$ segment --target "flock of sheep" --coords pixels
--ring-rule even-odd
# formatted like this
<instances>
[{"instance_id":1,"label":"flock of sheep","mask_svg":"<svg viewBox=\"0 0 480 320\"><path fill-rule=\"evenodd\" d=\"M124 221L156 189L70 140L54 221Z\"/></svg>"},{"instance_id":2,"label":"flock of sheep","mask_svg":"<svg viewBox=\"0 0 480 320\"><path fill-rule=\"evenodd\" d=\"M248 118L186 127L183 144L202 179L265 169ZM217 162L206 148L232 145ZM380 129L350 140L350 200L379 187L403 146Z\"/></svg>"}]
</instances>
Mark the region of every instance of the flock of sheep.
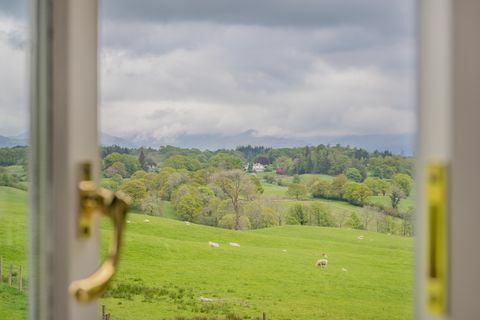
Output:
<instances>
[{"instance_id":1,"label":"flock of sheep","mask_svg":"<svg viewBox=\"0 0 480 320\"><path fill-rule=\"evenodd\" d=\"M322 258L318 260L315 264L316 267L324 268L328 266L328 261L327 257L328 257L326 253L321 253ZM219 248L220 244L216 242L210 241L209 240L208 245L208 246L214 248ZM240 244L235 242L229 242L230 247L240 247ZM365 236L361 235L357 237L357 240L364 240L364 237ZM147 223L151 222L147 218L142 222ZM342 272L347 272L347 269L342 267ZM190 222L186 221L183 222L187 225L190 225ZM288 251L285 249L281 251L285 253ZM131 221L127 221L128 224Z\"/></svg>"}]
</instances>

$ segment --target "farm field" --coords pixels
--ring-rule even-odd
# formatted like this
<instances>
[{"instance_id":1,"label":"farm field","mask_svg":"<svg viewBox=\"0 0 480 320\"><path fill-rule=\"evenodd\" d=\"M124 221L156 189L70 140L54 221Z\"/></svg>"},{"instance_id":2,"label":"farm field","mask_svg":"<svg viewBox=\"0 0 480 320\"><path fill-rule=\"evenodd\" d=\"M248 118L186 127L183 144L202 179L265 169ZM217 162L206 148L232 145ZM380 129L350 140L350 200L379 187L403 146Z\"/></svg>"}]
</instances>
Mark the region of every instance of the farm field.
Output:
<instances>
[{"instance_id":1,"label":"farm field","mask_svg":"<svg viewBox=\"0 0 480 320\"><path fill-rule=\"evenodd\" d=\"M223 317L234 314L240 319L256 319L265 311L269 319L411 319L413 304L413 239L359 230L302 226L286 226L246 231L236 231L185 223L170 219L134 214L130 214L120 270L107 295L102 302L112 314L112 319L174 319L178 316L193 320L194 316ZM0 186L0 253L6 260L25 265L26 207L26 192L11 188ZM22 319L26 308L26 296L0 284L0 319ZM111 229L109 223L105 220L102 224L103 246L106 249ZM328 253L329 266L321 269L314 266L322 253ZM208 241L219 242L220 248L208 247ZM238 242L242 247L231 247L228 242ZM361 235L365 236L363 240L357 239Z\"/></svg>"}]
</instances>

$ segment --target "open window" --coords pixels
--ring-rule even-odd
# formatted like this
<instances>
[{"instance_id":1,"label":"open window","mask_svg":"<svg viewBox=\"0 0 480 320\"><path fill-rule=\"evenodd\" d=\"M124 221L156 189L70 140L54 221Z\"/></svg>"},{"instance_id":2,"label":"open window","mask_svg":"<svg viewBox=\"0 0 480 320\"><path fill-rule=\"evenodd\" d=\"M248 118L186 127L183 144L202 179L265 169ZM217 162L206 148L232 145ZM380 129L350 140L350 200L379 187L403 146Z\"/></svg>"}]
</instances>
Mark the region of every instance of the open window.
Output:
<instances>
[{"instance_id":1,"label":"open window","mask_svg":"<svg viewBox=\"0 0 480 320\"><path fill-rule=\"evenodd\" d=\"M231 3L207 0L202 3L71 0L32 0L30 36L15 24L22 19L9 5L0 8L0 53L13 65L0 69L13 74L3 86L20 83L15 66L31 45L30 80L30 117L29 141L13 129L18 112L0 97L3 129L7 131L9 144L0 146L0 318L11 319L328 319L474 319L478 313L479 261L475 232L480 221L476 211L479 149L476 145L479 92L475 87L480 71L476 62L480 47L474 33L480 5L466 1L420 1L385 3L373 0L347 3L300 1ZM416 149L408 139L417 135ZM415 111L417 84L419 113ZM4 96L20 95L7 89Z\"/></svg>"}]
</instances>

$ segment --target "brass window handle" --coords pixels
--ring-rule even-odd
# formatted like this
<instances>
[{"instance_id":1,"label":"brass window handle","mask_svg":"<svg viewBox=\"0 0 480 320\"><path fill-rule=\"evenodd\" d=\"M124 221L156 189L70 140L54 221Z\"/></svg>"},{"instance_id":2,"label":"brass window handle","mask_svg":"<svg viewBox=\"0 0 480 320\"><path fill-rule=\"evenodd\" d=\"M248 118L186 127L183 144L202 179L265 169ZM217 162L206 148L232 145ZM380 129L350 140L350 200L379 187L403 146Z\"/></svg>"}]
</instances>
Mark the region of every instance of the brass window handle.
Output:
<instances>
[{"instance_id":1,"label":"brass window handle","mask_svg":"<svg viewBox=\"0 0 480 320\"><path fill-rule=\"evenodd\" d=\"M69 288L69 292L77 301L82 303L89 302L101 296L116 273L122 241L123 233L130 201L127 195L120 192L114 193L108 190L97 187L95 182L90 179L90 173L91 165L87 163L83 165L84 176L84 180L78 184L80 208L79 217L79 237L88 238L91 232L91 224L93 215L97 213L102 214L112 219L114 230L114 234L111 242L107 259L92 275L87 278L72 282Z\"/></svg>"}]
</instances>

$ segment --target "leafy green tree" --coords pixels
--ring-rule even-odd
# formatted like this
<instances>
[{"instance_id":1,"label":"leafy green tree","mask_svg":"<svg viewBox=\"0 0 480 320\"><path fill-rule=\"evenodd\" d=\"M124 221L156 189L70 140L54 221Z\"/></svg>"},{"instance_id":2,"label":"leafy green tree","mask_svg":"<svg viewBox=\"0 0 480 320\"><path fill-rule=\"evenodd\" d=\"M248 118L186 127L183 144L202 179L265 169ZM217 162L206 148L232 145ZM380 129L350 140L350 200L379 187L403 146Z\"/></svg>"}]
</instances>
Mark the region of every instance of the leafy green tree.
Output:
<instances>
[{"instance_id":1,"label":"leafy green tree","mask_svg":"<svg viewBox=\"0 0 480 320\"><path fill-rule=\"evenodd\" d=\"M119 162L120 162L124 164L127 174L126 176L129 176L140 169L140 165L138 161L138 158L133 155L125 154L121 154L119 153L115 152L108 155L104 158L104 168L108 168L114 164L112 163Z\"/></svg>"},{"instance_id":2,"label":"leafy green tree","mask_svg":"<svg viewBox=\"0 0 480 320\"><path fill-rule=\"evenodd\" d=\"M293 183L300 184L301 182L300 176L297 174L296 173L293 177L292 181Z\"/></svg>"},{"instance_id":3,"label":"leafy green tree","mask_svg":"<svg viewBox=\"0 0 480 320\"><path fill-rule=\"evenodd\" d=\"M111 166L106 169L105 173L107 177L111 177L115 175L119 175L122 177L127 177L128 175L126 167L124 163L117 161L118 162L114 162Z\"/></svg>"},{"instance_id":4,"label":"leafy green tree","mask_svg":"<svg viewBox=\"0 0 480 320\"><path fill-rule=\"evenodd\" d=\"M242 169L243 167L243 160L239 157L235 155L227 153L221 152L212 157L209 162L211 166L227 170L238 169Z\"/></svg>"},{"instance_id":5,"label":"leafy green tree","mask_svg":"<svg viewBox=\"0 0 480 320\"><path fill-rule=\"evenodd\" d=\"M332 214L331 214L329 209L323 204L319 202L316 201L311 204L310 208L312 220L309 222L312 224L325 227L333 227L335 224Z\"/></svg>"},{"instance_id":6,"label":"leafy green tree","mask_svg":"<svg viewBox=\"0 0 480 320\"><path fill-rule=\"evenodd\" d=\"M180 169L184 169L190 171L195 171L201 168L201 163L196 159L182 155L173 155L166 160L164 164L164 167L170 167L178 170Z\"/></svg>"},{"instance_id":7,"label":"leafy green tree","mask_svg":"<svg viewBox=\"0 0 480 320\"><path fill-rule=\"evenodd\" d=\"M375 177L368 177L364 182L370 189L373 193L375 195L382 195L384 196L390 191L391 185L388 181Z\"/></svg>"},{"instance_id":8,"label":"leafy green tree","mask_svg":"<svg viewBox=\"0 0 480 320\"><path fill-rule=\"evenodd\" d=\"M373 195L372 191L368 188L368 186L362 183L350 182L348 182L345 186L345 199L351 203L359 206L363 206L366 202L367 198Z\"/></svg>"},{"instance_id":9,"label":"leafy green tree","mask_svg":"<svg viewBox=\"0 0 480 320\"><path fill-rule=\"evenodd\" d=\"M256 176L251 175L250 177L257 190L257 191L259 194L263 194L264 192L264 190L260 181Z\"/></svg>"},{"instance_id":10,"label":"leafy green tree","mask_svg":"<svg viewBox=\"0 0 480 320\"><path fill-rule=\"evenodd\" d=\"M287 194L292 197L293 197L297 200L298 200L307 196L308 192L305 185L297 183L290 183L288 187Z\"/></svg>"},{"instance_id":11,"label":"leafy green tree","mask_svg":"<svg viewBox=\"0 0 480 320\"><path fill-rule=\"evenodd\" d=\"M406 197L404 192L398 185L394 185L391 190L389 197L390 197L391 203L393 209L397 209L400 202L400 201Z\"/></svg>"},{"instance_id":12,"label":"leafy green tree","mask_svg":"<svg viewBox=\"0 0 480 320\"><path fill-rule=\"evenodd\" d=\"M352 212L350 215L348 222L347 220L347 225L354 229L362 229L364 228L359 217L358 216L355 212Z\"/></svg>"},{"instance_id":13,"label":"leafy green tree","mask_svg":"<svg viewBox=\"0 0 480 320\"><path fill-rule=\"evenodd\" d=\"M310 191L311 193L314 198L329 198L330 196L331 183L323 179L319 178L318 178L311 184Z\"/></svg>"},{"instance_id":14,"label":"leafy green tree","mask_svg":"<svg viewBox=\"0 0 480 320\"><path fill-rule=\"evenodd\" d=\"M348 181L347 177L345 175L341 174L341 175L336 176L333 180L330 187L330 197L335 199L339 199L339 200L343 199L345 190L344 189L345 186Z\"/></svg>"},{"instance_id":15,"label":"leafy green tree","mask_svg":"<svg viewBox=\"0 0 480 320\"><path fill-rule=\"evenodd\" d=\"M288 215L287 223L290 224L297 224L304 225L308 224L307 214L305 209L303 205L298 203L295 204L289 208Z\"/></svg>"},{"instance_id":16,"label":"leafy green tree","mask_svg":"<svg viewBox=\"0 0 480 320\"><path fill-rule=\"evenodd\" d=\"M140 167L145 171L147 171L148 170L147 165L147 161L144 152L143 148L141 148L138 160Z\"/></svg>"},{"instance_id":17,"label":"leafy green tree","mask_svg":"<svg viewBox=\"0 0 480 320\"><path fill-rule=\"evenodd\" d=\"M234 229L239 230L241 229L241 210L242 202L251 201L257 193L257 189L250 177L240 170L232 170L230 171L223 171L216 174L214 180L215 185L220 189L222 198L229 200L231 202L235 216L235 225Z\"/></svg>"},{"instance_id":18,"label":"leafy green tree","mask_svg":"<svg viewBox=\"0 0 480 320\"><path fill-rule=\"evenodd\" d=\"M142 200L144 199L147 194L146 186L145 185L143 181L135 179L131 179L126 181L119 187L119 190L130 196L130 197L132 201L132 206L135 208L140 208Z\"/></svg>"},{"instance_id":19,"label":"leafy green tree","mask_svg":"<svg viewBox=\"0 0 480 320\"><path fill-rule=\"evenodd\" d=\"M198 194L192 193L188 193L183 195L176 204L175 209L178 218L182 220L191 222L195 221L202 211L203 207L203 203L200 198Z\"/></svg>"},{"instance_id":20,"label":"leafy green tree","mask_svg":"<svg viewBox=\"0 0 480 320\"><path fill-rule=\"evenodd\" d=\"M392 179L394 185L398 186L404 193L407 198L410 194L414 184L413 180L409 175L399 173L401 174L395 174Z\"/></svg>"},{"instance_id":21,"label":"leafy green tree","mask_svg":"<svg viewBox=\"0 0 480 320\"><path fill-rule=\"evenodd\" d=\"M145 179L147 177L147 173L146 172L142 170L139 170L137 171L129 178L134 179Z\"/></svg>"},{"instance_id":22,"label":"leafy green tree","mask_svg":"<svg viewBox=\"0 0 480 320\"><path fill-rule=\"evenodd\" d=\"M142 211L148 215L157 216L162 216L163 214L163 203L161 199L154 195L150 194L147 197L142 200L141 207Z\"/></svg>"},{"instance_id":23,"label":"leafy green tree","mask_svg":"<svg viewBox=\"0 0 480 320\"><path fill-rule=\"evenodd\" d=\"M348 179L352 180L356 182L362 182L363 178L361 172L356 168L348 168L345 173Z\"/></svg>"}]
</instances>

